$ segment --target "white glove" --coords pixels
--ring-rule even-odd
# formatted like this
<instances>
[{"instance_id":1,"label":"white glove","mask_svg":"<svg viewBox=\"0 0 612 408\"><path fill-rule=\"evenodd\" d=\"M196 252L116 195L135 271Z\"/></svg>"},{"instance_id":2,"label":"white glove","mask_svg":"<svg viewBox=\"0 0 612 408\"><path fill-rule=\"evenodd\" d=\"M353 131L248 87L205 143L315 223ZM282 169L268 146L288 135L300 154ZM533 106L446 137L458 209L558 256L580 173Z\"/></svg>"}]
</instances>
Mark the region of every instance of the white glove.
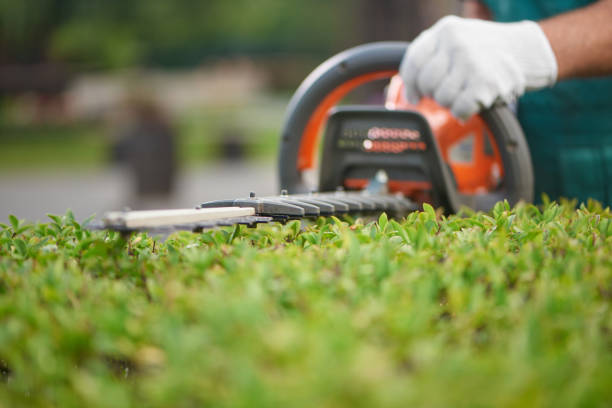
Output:
<instances>
[{"instance_id":1,"label":"white glove","mask_svg":"<svg viewBox=\"0 0 612 408\"><path fill-rule=\"evenodd\" d=\"M551 45L538 24L532 21L525 21L514 23L501 23L447 16L419 35L408 47L399 71L405 85L406 98L412 103L416 103L424 96L432 97L441 105L449 108L456 117L466 119L481 109L491 107L498 99L508 104L526 91L553 85L557 78L557 63Z\"/></svg>"}]
</instances>

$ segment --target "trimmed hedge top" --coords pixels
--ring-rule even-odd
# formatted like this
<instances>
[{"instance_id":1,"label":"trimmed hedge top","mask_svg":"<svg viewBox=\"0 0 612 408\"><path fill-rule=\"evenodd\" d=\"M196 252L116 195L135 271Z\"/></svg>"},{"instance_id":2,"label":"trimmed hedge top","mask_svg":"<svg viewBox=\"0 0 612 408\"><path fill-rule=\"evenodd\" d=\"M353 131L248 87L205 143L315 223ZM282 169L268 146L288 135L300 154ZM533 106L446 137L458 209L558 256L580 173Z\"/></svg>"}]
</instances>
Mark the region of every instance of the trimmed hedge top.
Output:
<instances>
[{"instance_id":1,"label":"trimmed hedge top","mask_svg":"<svg viewBox=\"0 0 612 408\"><path fill-rule=\"evenodd\" d=\"M69 213L45 224L29 225L9 216L10 225L0 226L0 407L33 406L150 406L366 406L604 406L612 402L612 214L595 203L575 209L572 203L510 206L500 202L491 213L444 217L429 207L397 223L383 215L375 222L335 218L259 226L256 230L238 227L172 235L165 241L137 233L126 242L117 232L87 231Z\"/></svg>"}]
</instances>

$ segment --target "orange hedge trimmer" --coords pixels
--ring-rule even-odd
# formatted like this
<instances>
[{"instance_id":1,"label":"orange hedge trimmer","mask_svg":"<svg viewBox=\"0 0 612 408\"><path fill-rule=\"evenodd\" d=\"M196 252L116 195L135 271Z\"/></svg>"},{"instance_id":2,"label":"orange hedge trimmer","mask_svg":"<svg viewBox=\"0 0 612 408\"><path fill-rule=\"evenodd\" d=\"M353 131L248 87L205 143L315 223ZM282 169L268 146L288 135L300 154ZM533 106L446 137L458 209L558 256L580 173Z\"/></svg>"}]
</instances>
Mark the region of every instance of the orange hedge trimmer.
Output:
<instances>
[{"instance_id":1,"label":"orange hedge trimmer","mask_svg":"<svg viewBox=\"0 0 612 408\"><path fill-rule=\"evenodd\" d=\"M529 151L522 129L510 109L502 105L485 110L465 122L458 121L445 109L430 99L424 99L417 105L410 105L403 96L403 84L397 73L408 43L402 42L383 42L362 45L340 53L324 62L305 79L290 101L281 137L279 160L279 180L283 194L275 197L254 197L206 202L194 210L166 210L147 212L116 212L107 214L100 227L128 231L140 229L185 229L196 230L222 225L246 224L350 213L388 212L398 216L415 209L424 202L444 208L447 213L455 213L463 206L487 212L497 201L507 199L512 205L520 200L531 201L533 197L533 174ZM390 78L384 106L360 105L342 105L341 101L353 90L367 83ZM318 143L322 134L324 143Z\"/></svg>"}]
</instances>

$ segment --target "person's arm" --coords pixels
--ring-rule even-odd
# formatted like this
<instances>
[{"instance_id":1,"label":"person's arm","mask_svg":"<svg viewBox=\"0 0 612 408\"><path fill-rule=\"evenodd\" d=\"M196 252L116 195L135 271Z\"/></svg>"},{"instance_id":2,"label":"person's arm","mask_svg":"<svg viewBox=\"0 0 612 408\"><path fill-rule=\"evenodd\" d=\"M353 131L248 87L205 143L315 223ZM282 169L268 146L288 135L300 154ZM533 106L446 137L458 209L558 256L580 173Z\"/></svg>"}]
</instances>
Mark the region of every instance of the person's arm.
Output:
<instances>
[{"instance_id":1,"label":"person's arm","mask_svg":"<svg viewBox=\"0 0 612 408\"><path fill-rule=\"evenodd\" d=\"M486 20L491 20L492 18L490 11L487 6L482 3L478 0L463 0L461 6L461 16L468 18L476 18Z\"/></svg>"},{"instance_id":2,"label":"person's arm","mask_svg":"<svg viewBox=\"0 0 612 408\"><path fill-rule=\"evenodd\" d=\"M534 90L553 85L557 80L580 76L591 76L612 74L612 0L601 0L593 5L547 19L538 23L531 21L512 23L500 23L455 17L446 17L424 32L409 46L400 69L408 100L414 102L424 96L430 96L443 106L449 107L457 117L466 118L483 108L488 108L498 100L509 102L527 90ZM471 14L485 15L486 9L469 0L464 5Z\"/></svg>"},{"instance_id":3,"label":"person's arm","mask_svg":"<svg viewBox=\"0 0 612 408\"><path fill-rule=\"evenodd\" d=\"M569 12L538 22L549 41L556 57L558 68L558 79L606 75L612 74L612 0L601 0L591 5L571 12Z\"/></svg>"},{"instance_id":4,"label":"person's arm","mask_svg":"<svg viewBox=\"0 0 612 408\"><path fill-rule=\"evenodd\" d=\"M603 75L612 73L612 0L602 0L589 6L538 22L547 37L557 59L558 69L558 79ZM463 0L461 13L463 17L491 20L491 13L485 5L477 0Z\"/></svg>"}]
</instances>

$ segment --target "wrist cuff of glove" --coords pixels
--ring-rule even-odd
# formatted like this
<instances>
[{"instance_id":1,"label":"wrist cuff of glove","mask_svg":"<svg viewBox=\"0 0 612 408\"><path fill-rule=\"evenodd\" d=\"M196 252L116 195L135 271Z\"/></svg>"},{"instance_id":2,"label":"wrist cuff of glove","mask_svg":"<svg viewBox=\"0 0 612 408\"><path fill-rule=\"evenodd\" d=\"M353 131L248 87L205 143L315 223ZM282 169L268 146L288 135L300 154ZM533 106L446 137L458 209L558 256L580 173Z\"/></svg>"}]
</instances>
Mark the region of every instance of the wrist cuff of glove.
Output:
<instances>
[{"instance_id":1,"label":"wrist cuff of glove","mask_svg":"<svg viewBox=\"0 0 612 408\"><path fill-rule=\"evenodd\" d=\"M524 21L516 23L511 23L516 27L515 52L519 63L523 68L525 74L526 86L528 90L538 89L553 85L557 81L558 67L556 58L550 43L548 39L538 23L531 21Z\"/></svg>"}]
</instances>

